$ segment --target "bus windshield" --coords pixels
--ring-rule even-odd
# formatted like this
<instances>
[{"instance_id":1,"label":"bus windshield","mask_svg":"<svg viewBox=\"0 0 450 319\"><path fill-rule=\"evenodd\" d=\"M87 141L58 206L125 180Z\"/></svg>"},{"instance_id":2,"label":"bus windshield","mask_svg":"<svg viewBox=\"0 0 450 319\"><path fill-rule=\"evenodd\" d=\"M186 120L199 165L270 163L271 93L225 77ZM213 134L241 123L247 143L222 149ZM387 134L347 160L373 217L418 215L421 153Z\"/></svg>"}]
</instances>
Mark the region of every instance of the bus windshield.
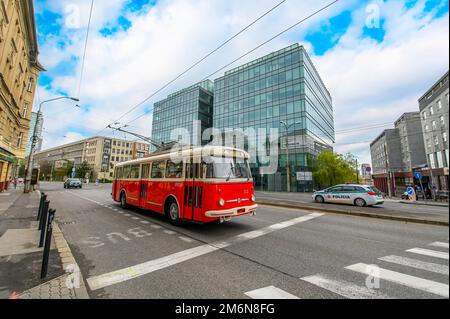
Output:
<instances>
[{"instance_id":1,"label":"bus windshield","mask_svg":"<svg viewBox=\"0 0 450 319\"><path fill-rule=\"evenodd\" d=\"M247 159L224 158L220 157L209 157L207 161L209 163L205 163L206 167L206 178L222 178L227 180L234 179L242 178L251 179L251 174Z\"/></svg>"}]
</instances>

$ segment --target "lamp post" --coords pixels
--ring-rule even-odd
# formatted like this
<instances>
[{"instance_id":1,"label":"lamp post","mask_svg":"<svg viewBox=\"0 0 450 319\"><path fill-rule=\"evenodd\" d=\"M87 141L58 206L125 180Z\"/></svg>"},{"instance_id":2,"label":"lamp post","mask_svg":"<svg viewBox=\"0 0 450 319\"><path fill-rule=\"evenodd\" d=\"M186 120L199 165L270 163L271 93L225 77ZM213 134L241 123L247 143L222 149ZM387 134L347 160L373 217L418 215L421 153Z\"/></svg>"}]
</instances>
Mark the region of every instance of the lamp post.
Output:
<instances>
[{"instance_id":1,"label":"lamp post","mask_svg":"<svg viewBox=\"0 0 450 319\"><path fill-rule=\"evenodd\" d=\"M290 192L291 187L290 178L290 165L289 156L288 137L288 131L290 127L296 124L301 124L301 122L296 122L288 126L286 122L284 121L280 121L280 124L283 124L285 128L286 134L286 139L285 137L286 145L286 159L287 165L286 163L287 181L287 192Z\"/></svg>"},{"instance_id":2,"label":"lamp post","mask_svg":"<svg viewBox=\"0 0 450 319\"><path fill-rule=\"evenodd\" d=\"M42 105L45 103L51 102L63 99L69 99L77 102L80 100L77 98L64 96L60 96L62 97L59 97L43 101L39 104L39 108L37 113L36 120L33 131L32 141L30 150L30 154L28 159L27 168L25 172L24 189L24 193L31 191L31 182L30 184L31 176L31 171L33 159L33 155L36 142L37 138L37 128L39 117L41 114ZM78 104L77 107L79 107Z\"/></svg>"}]
</instances>

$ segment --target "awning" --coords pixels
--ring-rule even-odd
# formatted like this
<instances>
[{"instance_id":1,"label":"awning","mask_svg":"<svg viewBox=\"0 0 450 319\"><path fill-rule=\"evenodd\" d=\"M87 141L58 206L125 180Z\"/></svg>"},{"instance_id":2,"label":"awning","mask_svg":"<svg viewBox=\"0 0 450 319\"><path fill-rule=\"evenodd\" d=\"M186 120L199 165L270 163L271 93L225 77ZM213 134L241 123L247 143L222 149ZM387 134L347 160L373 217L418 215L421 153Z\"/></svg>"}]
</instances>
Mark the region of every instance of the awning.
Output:
<instances>
[{"instance_id":1,"label":"awning","mask_svg":"<svg viewBox=\"0 0 450 319\"><path fill-rule=\"evenodd\" d=\"M16 156L12 153L3 148L0 147L0 160L3 160L14 163L16 160Z\"/></svg>"}]
</instances>

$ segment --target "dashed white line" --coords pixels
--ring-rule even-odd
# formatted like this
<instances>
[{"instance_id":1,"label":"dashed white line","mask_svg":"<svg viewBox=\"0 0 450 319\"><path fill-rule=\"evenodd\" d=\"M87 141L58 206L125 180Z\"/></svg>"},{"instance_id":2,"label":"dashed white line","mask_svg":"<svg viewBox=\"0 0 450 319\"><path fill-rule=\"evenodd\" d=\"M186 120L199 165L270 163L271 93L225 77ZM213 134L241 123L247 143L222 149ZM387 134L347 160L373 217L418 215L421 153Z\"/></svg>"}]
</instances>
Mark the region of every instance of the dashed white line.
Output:
<instances>
[{"instance_id":1,"label":"dashed white line","mask_svg":"<svg viewBox=\"0 0 450 319\"><path fill-rule=\"evenodd\" d=\"M400 256L391 255L379 258L377 259L384 261L400 265L407 266L413 268L424 270L436 273L444 274L445 275L449 275L449 266L432 263L419 260Z\"/></svg>"},{"instance_id":2,"label":"dashed white line","mask_svg":"<svg viewBox=\"0 0 450 319\"><path fill-rule=\"evenodd\" d=\"M152 228L157 229L161 229L162 227L163 226L155 225L151 225Z\"/></svg>"},{"instance_id":3,"label":"dashed white line","mask_svg":"<svg viewBox=\"0 0 450 319\"><path fill-rule=\"evenodd\" d=\"M133 220L139 220L141 218L137 217L132 217Z\"/></svg>"},{"instance_id":4,"label":"dashed white line","mask_svg":"<svg viewBox=\"0 0 450 319\"><path fill-rule=\"evenodd\" d=\"M438 251L431 250L419 248L412 248L414 249L405 250L408 252L434 257L448 260L449 258L449 253Z\"/></svg>"},{"instance_id":5,"label":"dashed white line","mask_svg":"<svg viewBox=\"0 0 450 319\"><path fill-rule=\"evenodd\" d=\"M174 235L176 232L169 230L164 230L163 232L169 235Z\"/></svg>"},{"instance_id":6,"label":"dashed white line","mask_svg":"<svg viewBox=\"0 0 450 319\"><path fill-rule=\"evenodd\" d=\"M296 296L289 293L283 290L273 286L270 286L262 288L246 292L244 294L253 299L301 299Z\"/></svg>"},{"instance_id":7,"label":"dashed white line","mask_svg":"<svg viewBox=\"0 0 450 319\"><path fill-rule=\"evenodd\" d=\"M150 222L143 220L139 221L143 224L149 224Z\"/></svg>"},{"instance_id":8,"label":"dashed white line","mask_svg":"<svg viewBox=\"0 0 450 319\"><path fill-rule=\"evenodd\" d=\"M349 282L342 280L333 279L321 274L316 274L318 275L314 275L301 278L301 280L308 282L317 286L325 289L342 296L351 299L387 299L391 297L379 292L375 289L370 289L363 286L359 286Z\"/></svg>"},{"instance_id":9,"label":"dashed white line","mask_svg":"<svg viewBox=\"0 0 450 319\"><path fill-rule=\"evenodd\" d=\"M178 236L179 239L185 242L190 243L194 242L194 240L190 238L183 236Z\"/></svg>"},{"instance_id":10,"label":"dashed white line","mask_svg":"<svg viewBox=\"0 0 450 319\"><path fill-rule=\"evenodd\" d=\"M370 265L362 263L358 263L344 268L358 272L375 277L381 279L393 282L398 284L417 289L438 295L448 298L449 296L449 285L425 279L405 274L381 268L377 268L377 272L373 272L373 268L369 267Z\"/></svg>"},{"instance_id":11,"label":"dashed white line","mask_svg":"<svg viewBox=\"0 0 450 319\"><path fill-rule=\"evenodd\" d=\"M448 250L449 246L449 243L441 242L434 242L428 245L436 247L447 248Z\"/></svg>"}]
</instances>

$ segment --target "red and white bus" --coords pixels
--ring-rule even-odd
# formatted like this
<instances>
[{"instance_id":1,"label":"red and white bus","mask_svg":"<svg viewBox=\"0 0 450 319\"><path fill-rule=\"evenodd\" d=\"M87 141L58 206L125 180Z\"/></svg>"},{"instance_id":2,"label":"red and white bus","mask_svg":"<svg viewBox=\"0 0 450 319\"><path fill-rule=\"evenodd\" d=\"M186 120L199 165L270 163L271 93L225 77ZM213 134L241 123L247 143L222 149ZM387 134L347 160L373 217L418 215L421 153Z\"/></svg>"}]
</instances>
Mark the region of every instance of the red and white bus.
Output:
<instances>
[{"instance_id":1,"label":"red and white bus","mask_svg":"<svg viewBox=\"0 0 450 319\"><path fill-rule=\"evenodd\" d=\"M233 217L249 214L255 214L257 206L255 202L254 188L251 174L248 163L249 156L247 152L238 149L226 147L207 146L173 151L164 151L152 153L149 157L116 164L112 189L112 196L115 201L119 202L123 208L130 205L157 212L166 215L171 223L178 224L183 220L205 223L219 220L221 222L229 220Z\"/></svg>"}]
</instances>

